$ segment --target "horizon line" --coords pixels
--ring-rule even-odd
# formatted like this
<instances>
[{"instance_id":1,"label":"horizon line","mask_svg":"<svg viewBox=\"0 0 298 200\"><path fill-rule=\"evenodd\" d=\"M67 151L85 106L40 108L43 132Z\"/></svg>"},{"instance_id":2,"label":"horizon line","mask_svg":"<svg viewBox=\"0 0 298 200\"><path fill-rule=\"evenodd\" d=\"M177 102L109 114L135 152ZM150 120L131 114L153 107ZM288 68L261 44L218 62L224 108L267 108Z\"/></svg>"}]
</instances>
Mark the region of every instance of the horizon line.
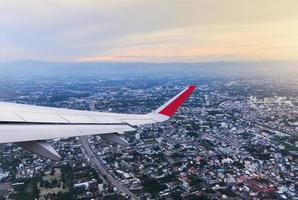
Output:
<instances>
[{"instance_id":1,"label":"horizon line","mask_svg":"<svg viewBox=\"0 0 298 200\"><path fill-rule=\"evenodd\" d=\"M70 64L74 63L78 64L91 63L89 64L95 63L118 64L116 63L123 64L136 64L140 63L145 64L191 64L210 63L251 63L270 62L298 62L298 58L297 60L292 59L290 60L254 60L250 61L246 60L226 60L206 61L201 61L191 62L187 61L173 62L157 62L151 61L153 62L143 61L58 61L44 60L26 59L22 59L18 60L14 60L0 61L0 64L8 63L27 62L36 62L45 63L61 63Z\"/></svg>"}]
</instances>

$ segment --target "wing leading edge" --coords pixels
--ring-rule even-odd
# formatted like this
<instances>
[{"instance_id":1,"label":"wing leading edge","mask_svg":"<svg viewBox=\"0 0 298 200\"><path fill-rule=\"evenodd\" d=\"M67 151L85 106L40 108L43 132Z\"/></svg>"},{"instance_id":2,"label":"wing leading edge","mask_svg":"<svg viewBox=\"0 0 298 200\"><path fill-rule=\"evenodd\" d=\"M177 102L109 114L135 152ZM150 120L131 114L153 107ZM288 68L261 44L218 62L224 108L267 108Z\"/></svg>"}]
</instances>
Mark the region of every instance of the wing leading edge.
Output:
<instances>
[{"instance_id":1,"label":"wing leading edge","mask_svg":"<svg viewBox=\"0 0 298 200\"><path fill-rule=\"evenodd\" d=\"M192 85L189 86L156 110L147 114L126 114L85 111L67 109L44 107L10 103L0 103L0 143L10 143L12 142L27 145L20 145L38 154L39 154L40 148L46 146L42 141L56 138L78 136L97 134L102 134L103 138L112 141L122 144L127 144L122 138L118 138L116 137L127 132L135 131L136 127L142 125L166 121L174 114L181 105L190 95L194 91L196 87ZM36 142L35 146L39 148L29 148ZM48 150L48 145L45 152L53 152ZM41 156L50 157L44 155L44 152ZM37 152L33 149L39 149Z\"/></svg>"}]
</instances>

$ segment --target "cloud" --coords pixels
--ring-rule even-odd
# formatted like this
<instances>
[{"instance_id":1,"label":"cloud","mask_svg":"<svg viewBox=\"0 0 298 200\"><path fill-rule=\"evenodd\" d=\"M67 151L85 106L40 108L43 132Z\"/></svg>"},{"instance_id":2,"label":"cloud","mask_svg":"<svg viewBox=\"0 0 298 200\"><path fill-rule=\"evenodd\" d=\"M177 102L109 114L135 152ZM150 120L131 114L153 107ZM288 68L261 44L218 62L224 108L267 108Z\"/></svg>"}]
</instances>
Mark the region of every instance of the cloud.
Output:
<instances>
[{"instance_id":1,"label":"cloud","mask_svg":"<svg viewBox=\"0 0 298 200\"><path fill-rule=\"evenodd\" d=\"M138 0L117 0L103 1L93 0L89 1L77 0L48 0L42 1L32 0L22 1L13 0L0 3L1 16L0 21L0 60L28 59L72 61L92 61L96 60L105 61L147 61L157 62L219 60L248 60L277 59L297 59L298 39L298 29L296 25L298 21L298 2L273 0L269 1L245 0L212 0L208 1L198 0L156 0L152 1Z\"/></svg>"}]
</instances>

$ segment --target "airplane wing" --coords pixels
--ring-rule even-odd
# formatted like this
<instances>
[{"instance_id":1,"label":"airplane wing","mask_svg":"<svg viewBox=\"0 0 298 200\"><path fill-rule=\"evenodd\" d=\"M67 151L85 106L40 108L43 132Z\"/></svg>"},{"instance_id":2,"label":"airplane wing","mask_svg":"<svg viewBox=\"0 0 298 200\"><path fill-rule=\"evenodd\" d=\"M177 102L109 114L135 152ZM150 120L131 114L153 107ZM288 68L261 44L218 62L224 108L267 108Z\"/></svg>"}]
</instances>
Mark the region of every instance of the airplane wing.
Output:
<instances>
[{"instance_id":1,"label":"airplane wing","mask_svg":"<svg viewBox=\"0 0 298 200\"><path fill-rule=\"evenodd\" d=\"M40 155L55 160L59 160L61 156L44 140L66 137L101 134L101 138L124 145L129 145L120 135L128 132L135 131L139 125L149 124L166 121L174 114L179 107L189 96L195 88L192 84L182 91L155 111L147 114L129 114L109 113L66 109L46 107L0 102L0 143L15 143L22 147Z\"/></svg>"}]
</instances>

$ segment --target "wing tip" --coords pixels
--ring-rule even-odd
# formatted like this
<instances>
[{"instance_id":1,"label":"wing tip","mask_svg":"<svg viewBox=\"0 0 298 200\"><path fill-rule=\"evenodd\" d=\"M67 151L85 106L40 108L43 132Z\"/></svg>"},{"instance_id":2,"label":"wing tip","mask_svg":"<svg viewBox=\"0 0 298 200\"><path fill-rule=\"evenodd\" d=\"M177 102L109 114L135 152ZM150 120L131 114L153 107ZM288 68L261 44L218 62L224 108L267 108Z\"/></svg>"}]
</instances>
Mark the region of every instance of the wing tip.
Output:
<instances>
[{"instance_id":1,"label":"wing tip","mask_svg":"<svg viewBox=\"0 0 298 200\"><path fill-rule=\"evenodd\" d=\"M192 89L192 91L196 89L196 85L189 85L188 88Z\"/></svg>"},{"instance_id":2,"label":"wing tip","mask_svg":"<svg viewBox=\"0 0 298 200\"><path fill-rule=\"evenodd\" d=\"M196 86L194 85L189 85L189 86L173 98L163 106L158 111L159 114L164 115L168 117L170 117L175 114L175 113L180 106L184 103L196 88Z\"/></svg>"}]
</instances>

